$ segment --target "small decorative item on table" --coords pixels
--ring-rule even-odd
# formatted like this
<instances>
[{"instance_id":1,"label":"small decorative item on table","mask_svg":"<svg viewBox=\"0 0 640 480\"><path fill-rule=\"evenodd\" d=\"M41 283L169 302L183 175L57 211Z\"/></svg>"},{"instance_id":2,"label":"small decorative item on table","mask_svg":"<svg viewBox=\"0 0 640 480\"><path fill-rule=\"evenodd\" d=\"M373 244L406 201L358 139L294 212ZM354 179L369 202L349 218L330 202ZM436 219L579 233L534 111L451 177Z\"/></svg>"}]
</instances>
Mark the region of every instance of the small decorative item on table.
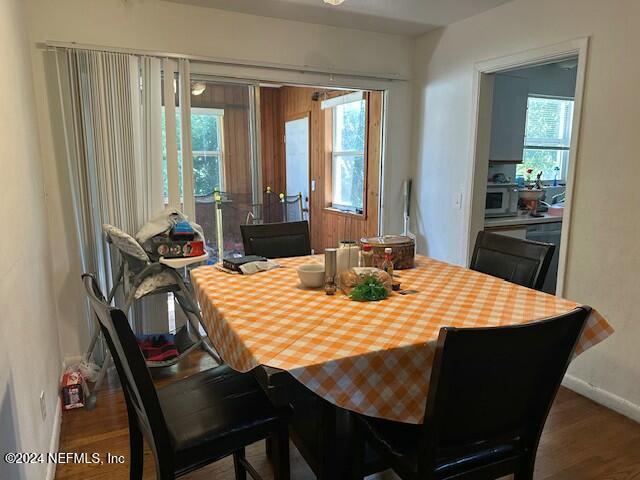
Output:
<instances>
[{"instance_id":1,"label":"small decorative item on table","mask_svg":"<svg viewBox=\"0 0 640 480\"><path fill-rule=\"evenodd\" d=\"M394 270L410 269L414 267L415 251L415 241L412 237L401 235L385 235L377 237L363 238L360 241L361 244L370 244L373 250L373 266L381 268L385 258L385 248L391 248L394 266Z\"/></svg>"},{"instance_id":2,"label":"small decorative item on table","mask_svg":"<svg viewBox=\"0 0 640 480\"><path fill-rule=\"evenodd\" d=\"M392 248L388 247L384 249L384 260L381 269L387 273L393 279L393 271L394 267L393 258Z\"/></svg>"},{"instance_id":3,"label":"small decorative item on table","mask_svg":"<svg viewBox=\"0 0 640 480\"><path fill-rule=\"evenodd\" d=\"M320 288L324 286L325 274L325 266L318 263L310 263L299 266L297 269L298 276L302 285L306 288L312 289L316 288Z\"/></svg>"},{"instance_id":4,"label":"small decorative item on table","mask_svg":"<svg viewBox=\"0 0 640 480\"><path fill-rule=\"evenodd\" d=\"M337 250L336 270L337 280L338 280L341 273L351 268L358 266L360 248L355 241L341 240Z\"/></svg>"},{"instance_id":5,"label":"small decorative item on table","mask_svg":"<svg viewBox=\"0 0 640 480\"><path fill-rule=\"evenodd\" d=\"M336 274L337 268L337 249L333 248L327 248L325 251L325 276L324 287L326 295L335 295L337 288Z\"/></svg>"},{"instance_id":6,"label":"small decorative item on table","mask_svg":"<svg viewBox=\"0 0 640 480\"><path fill-rule=\"evenodd\" d=\"M373 250L370 244L364 243L361 250L360 255L359 267L373 267Z\"/></svg>"},{"instance_id":7,"label":"small decorative item on table","mask_svg":"<svg viewBox=\"0 0 640 480\"><path fill-rule=\"evenodd\" d=\"M340 283L342 291L353 300L360 301L379 301L387 298L392 290L392 278L385 272L375 268L365 268L359 267L343 272L340 277Z\"/></svg>"},{"instance_id":8,"label":"small decorative item on table","mask_svg":"<svg viewBox=\"0 0 640 480\"><path fill-rule=\"evenodd\" d=\"M381 281L373 275L367 275L351 292L349 296L352 300L359 301L378 301L386 299L389 295L389 293Z\"/></svg>"}]
</instances>

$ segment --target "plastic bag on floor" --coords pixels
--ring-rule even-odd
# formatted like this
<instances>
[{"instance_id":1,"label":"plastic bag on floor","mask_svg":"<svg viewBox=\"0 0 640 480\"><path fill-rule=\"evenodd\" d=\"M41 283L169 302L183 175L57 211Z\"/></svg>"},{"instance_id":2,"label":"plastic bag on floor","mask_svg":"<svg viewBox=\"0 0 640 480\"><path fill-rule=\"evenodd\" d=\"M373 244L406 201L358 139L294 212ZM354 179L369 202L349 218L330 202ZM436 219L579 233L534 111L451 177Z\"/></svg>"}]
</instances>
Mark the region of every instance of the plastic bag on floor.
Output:
<instances>
[{"instance_id":1,"label":"plastic bag on floor","mask_svg":"<svg viewBox=\"0 0 640 480\"><path fill-rule=\"evenodd\" d=\"M65 373L80 372L82 375L84 380L94 383L97 379L98 375L100 371L100 367L94 363L87 360L82 360L80 363L71 365L65 371Z\"/></svg>"}]
</instances>

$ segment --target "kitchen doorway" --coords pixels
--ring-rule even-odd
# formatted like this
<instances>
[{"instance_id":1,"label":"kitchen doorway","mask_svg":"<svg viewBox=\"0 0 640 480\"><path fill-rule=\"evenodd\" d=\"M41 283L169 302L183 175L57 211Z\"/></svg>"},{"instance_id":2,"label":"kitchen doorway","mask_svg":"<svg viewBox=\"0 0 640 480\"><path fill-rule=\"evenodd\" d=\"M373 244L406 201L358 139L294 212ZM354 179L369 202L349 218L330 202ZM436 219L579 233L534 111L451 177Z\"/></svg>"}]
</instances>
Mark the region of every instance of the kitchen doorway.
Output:
<instances>
[{"instance_id":1,"label":"kitchen doorway","mask_svg":"<svg viewBox=\"0 0 640 480\"><path fill-rule=\"evenodd\" d=\"M557 247L543 290L552 294L563 295L570 221L572 196L576 165L581 106L588 41L583 39L476 64L476 77L477 113L474 126L475 144L468 244L469 259L479 230L552 243Z\"/></svg>"}]
</instances>

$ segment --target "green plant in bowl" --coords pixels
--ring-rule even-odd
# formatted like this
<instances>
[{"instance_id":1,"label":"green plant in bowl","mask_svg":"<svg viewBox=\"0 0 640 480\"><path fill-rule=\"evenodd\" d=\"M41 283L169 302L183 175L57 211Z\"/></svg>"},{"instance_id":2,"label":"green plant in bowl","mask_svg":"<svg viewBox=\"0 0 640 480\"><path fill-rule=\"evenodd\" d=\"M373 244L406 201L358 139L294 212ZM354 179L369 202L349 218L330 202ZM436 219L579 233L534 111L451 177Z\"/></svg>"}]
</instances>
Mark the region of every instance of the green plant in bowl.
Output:
<instances>
[{"instance_id":1,"label":"green plant in bowl","mask_svg":"<svg viewBox=\"0 0 640 480\"><path fill-rule=\"evenodd\" d=\"M371 275L369 275L364 277L360 283L356 285L349 295L350 298L355 301L378 301L386 299L388 297L389 293L383 284L378 279Z\"/></svg>"}]
</instances>

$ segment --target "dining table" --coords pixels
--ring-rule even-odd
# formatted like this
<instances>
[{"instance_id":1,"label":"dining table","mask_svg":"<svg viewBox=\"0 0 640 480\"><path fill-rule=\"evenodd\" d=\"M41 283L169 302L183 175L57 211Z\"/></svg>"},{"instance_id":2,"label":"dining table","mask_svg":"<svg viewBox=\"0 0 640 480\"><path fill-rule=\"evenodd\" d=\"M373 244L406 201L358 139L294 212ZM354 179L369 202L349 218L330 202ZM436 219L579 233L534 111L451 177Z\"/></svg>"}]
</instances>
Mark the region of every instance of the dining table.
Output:
<instances>
[{"instance_id":1,"label":"dining table","mask_svg":"<svg viewBox=\"0 0 640 480\"><path fill-rule=\"evenodd\" d=\"M387 299L375 302L358 302L341 293L327 295L323 289L308 289L299 284L296 268L307 263L323 263L323 255L277 259L279 268L251 275L230 274L210 265L192 269L191 278L209 338L226 363L239 372L252 371L274 403L294 405L292 439L319 478L340 478L349 475L344 464L349 454L349 412L418 425L423 420L430 375L439 331L443 327L484 327L522 324L569 312L582 304L511 283L489 275L420 255L416 255L414 268L394 272L394 277L408 294L392 293ZM613 334L613 328L596 309L592 309L575 349L575 357Z\"/></svg>"}]
</instances>

